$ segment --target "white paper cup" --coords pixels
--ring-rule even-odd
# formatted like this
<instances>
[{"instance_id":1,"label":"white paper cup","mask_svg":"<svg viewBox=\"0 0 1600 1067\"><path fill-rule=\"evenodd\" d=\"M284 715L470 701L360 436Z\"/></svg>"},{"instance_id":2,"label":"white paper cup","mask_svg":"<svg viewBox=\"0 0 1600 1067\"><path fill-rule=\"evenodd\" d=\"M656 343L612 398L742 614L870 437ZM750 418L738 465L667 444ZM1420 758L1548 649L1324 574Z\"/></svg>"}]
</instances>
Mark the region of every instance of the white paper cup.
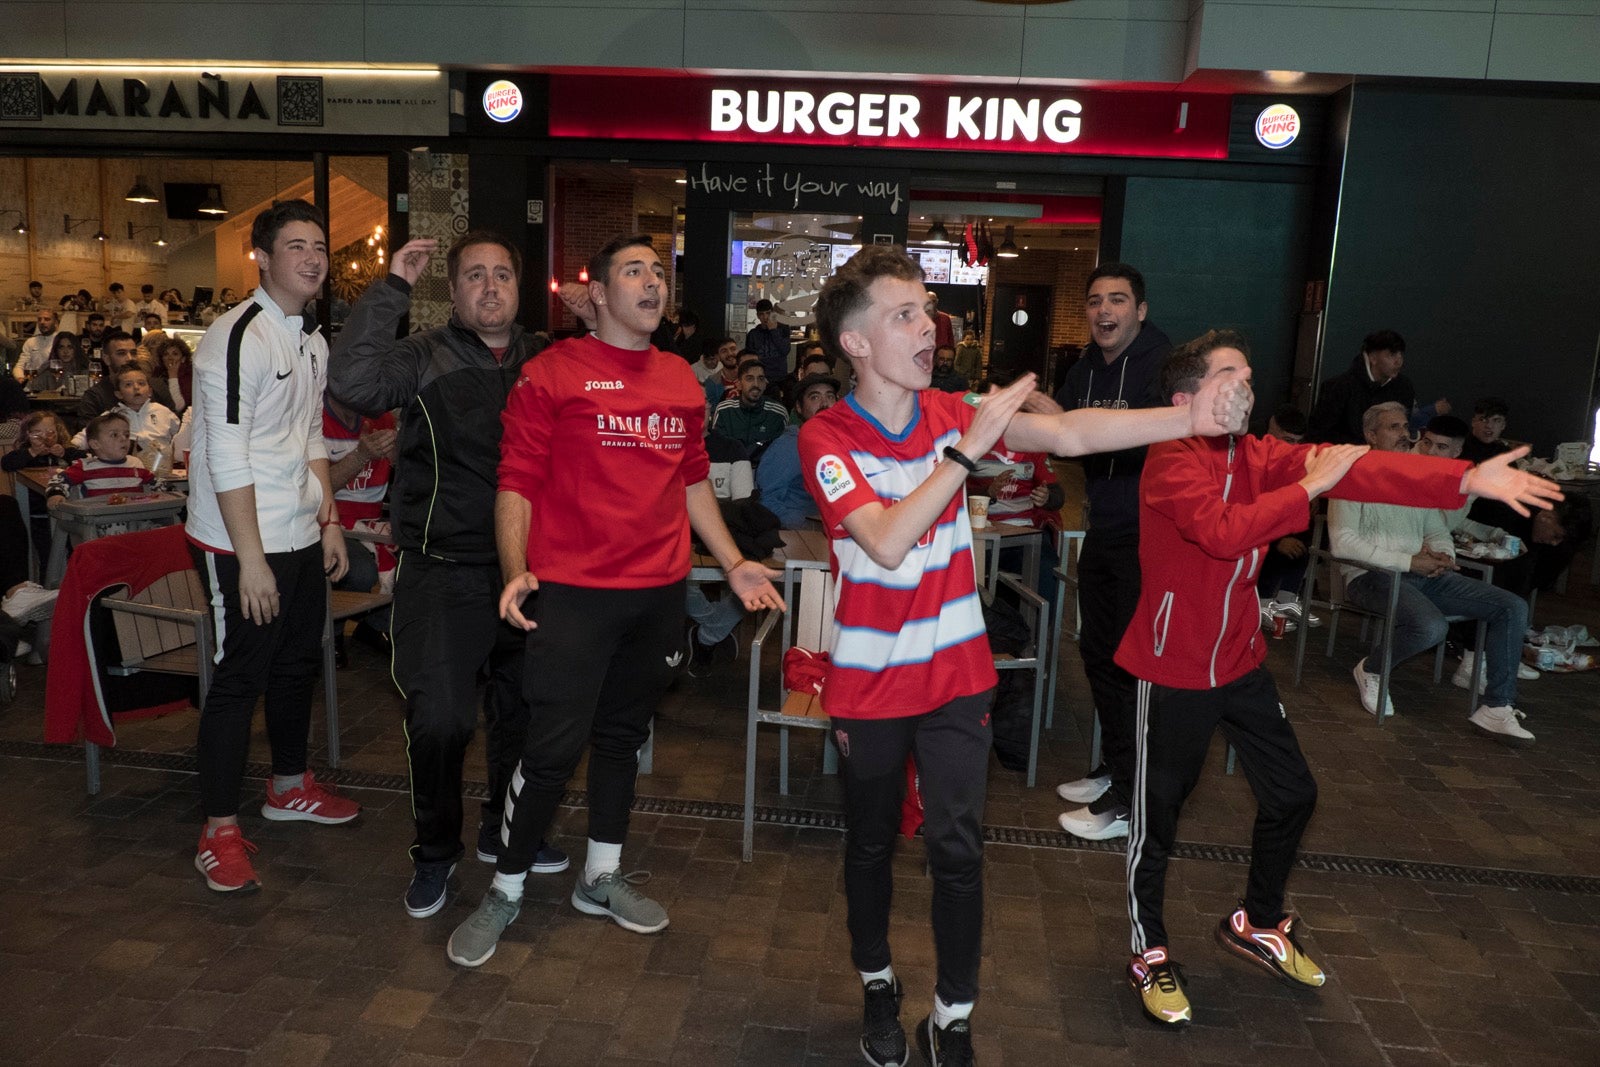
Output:
<instances>
[{"instance_id":1,"label":"white paper cup","mask_svg":"<svg viewBox=\"0 0 1600 1067\"><path fill-rule=\"evenodd\" d=\"M971 525L975 528L985 528L989 525L988 512L990 497L974 495L968 497L968 508Z\"/></svg>"}]
</instances>

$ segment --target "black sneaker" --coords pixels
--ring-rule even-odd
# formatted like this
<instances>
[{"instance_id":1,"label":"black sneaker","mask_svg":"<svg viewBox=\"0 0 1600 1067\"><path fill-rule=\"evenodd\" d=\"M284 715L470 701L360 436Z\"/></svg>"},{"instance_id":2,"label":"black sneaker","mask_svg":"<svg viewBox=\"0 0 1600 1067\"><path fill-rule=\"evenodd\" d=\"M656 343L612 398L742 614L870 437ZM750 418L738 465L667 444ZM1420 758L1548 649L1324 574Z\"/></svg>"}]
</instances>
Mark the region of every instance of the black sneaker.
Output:
<instances>
[{"instance_id":1,"label":"black sneaker","mask_svg":"<svg viewBox=\"0 0 1600 1067\"><path fill-rule=\"evenodd\" d=\"M737 661L739 652L737 630L714 644L703 643L700 639L700 626L691 624L686 643L688 660L687 671L691 677L704 677L717 663Z\"/></svg>"},{"instance_id":2,"label":"black sneaker","mask_svg":"<svg viewBox=\"0 0 1600 1067\"><path fill-rule=\"evenodd\" d=\"M536 874L554 874L567 870L570 865L570 859L564 851L541 841L537 850L535 860L529 872ZM494 864L499 858L501 846L499 826L480 822L476 852L479 862Z\"/></svg>"},{"instance_id":3,"label":"black sneaker","mask_svg":"<svg viewBox=\"0 0 1600 1067\"><path fill-rule=\"evenodd\" d=\"M907 1059L907 1047L904 1030L899 1020L900 1005L903 997L903 989L898 979L892 980L877 979L864 986L863 1026L860 1046L865 1059L876 1067L904 1067Z\"/></svg>"},{"instance_id":4,"label":"black sneaker","mask_svg":"<svg viewBox=\"0 0 1600 1067\"><path fill-rule=\"evenodd\" d=\"M411 917L420 919L429 917L437 913L444 905L447 893L447 882L456 865L454 861L416 862L414 875L404 899L407 912Z\"/></svg>"},{"instance_id":5,"label":"black sneaker","mask_svg":"<svg viewBox=\"0 0 1600 1067\"><path fill-rule=\"evenodd\" d=\"M930 1067L973 1067L975 1060L971 1042L970 1022L964 1019L954 1020L945 1028L936 1028L930 1014L918 1027L917 1038L919 1048Z\"/></svg>"}]
</instances>

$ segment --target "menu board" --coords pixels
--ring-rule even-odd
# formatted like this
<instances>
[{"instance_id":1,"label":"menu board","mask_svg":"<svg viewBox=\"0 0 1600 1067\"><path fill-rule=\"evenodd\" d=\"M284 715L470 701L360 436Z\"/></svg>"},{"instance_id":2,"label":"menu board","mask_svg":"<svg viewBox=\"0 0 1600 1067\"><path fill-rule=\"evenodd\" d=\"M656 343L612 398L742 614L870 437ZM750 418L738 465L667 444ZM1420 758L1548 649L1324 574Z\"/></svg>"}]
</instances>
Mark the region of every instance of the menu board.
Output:
<instances>
[{"instance_id":1,"label":"menu board","mask_svg":"<svg viewBox=\"0 0 1600 1067\"><path fill-rule=\"evenodd\" d=\"M949 284L952 261L952 250L948 247L911 247L906 250L910 256L917 261L923 270L924 282L930 284Z\"/></svg>"}]
</instances>

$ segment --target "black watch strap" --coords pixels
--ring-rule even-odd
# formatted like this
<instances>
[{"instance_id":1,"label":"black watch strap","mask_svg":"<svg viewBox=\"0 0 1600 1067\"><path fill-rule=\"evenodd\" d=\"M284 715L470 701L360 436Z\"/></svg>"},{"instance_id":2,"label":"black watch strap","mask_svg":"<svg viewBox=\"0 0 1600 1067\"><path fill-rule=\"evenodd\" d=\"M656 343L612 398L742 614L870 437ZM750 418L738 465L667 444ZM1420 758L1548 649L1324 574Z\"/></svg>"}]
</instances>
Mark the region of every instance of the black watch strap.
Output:
<instances>
[{"instance_id":1,"label":"black watch strap","mask_svg":"<svg viewBox=\"0 0 1600 1067\"><path fill-rule=\"evenodd\" d=\"M943 456L957 463L971 473L976 473L977 467L973 460L953 446L946 446L943 450Z\"/></svg>"}]
</instances>

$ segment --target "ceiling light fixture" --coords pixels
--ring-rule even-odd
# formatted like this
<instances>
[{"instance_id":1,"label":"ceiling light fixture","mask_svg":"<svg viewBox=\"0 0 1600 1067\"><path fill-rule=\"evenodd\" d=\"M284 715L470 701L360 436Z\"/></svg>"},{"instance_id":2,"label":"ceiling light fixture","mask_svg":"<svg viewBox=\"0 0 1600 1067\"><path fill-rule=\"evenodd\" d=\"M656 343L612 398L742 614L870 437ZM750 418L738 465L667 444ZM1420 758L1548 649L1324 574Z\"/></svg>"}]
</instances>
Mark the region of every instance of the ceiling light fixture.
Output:
<instances>
[{"instance_id":1,"label":"ceiling light fixture","mask_svg":"<svg viewBox=\"0 0 1600 1067\"><path fill-rule=\"evenodd\" d=\"M952 242L941 219L936 219L930 228L925 243L932 245L950 245Z\"/></svg>"},{"instance_id":2,"label":"ceiling light fixture","mask_svg":"<svg viewBox=\"0 0 1600 1067\"><path fill-rule=\"evenodd\" d=\"M134 184L125 196L125 201L141 204L154 204L160 202L158 197L142 175L137 177Z\"/></svg>"},{"instance_id":3,"label":"ceiling light fixture","mask_svg":"<svg viewBox=\"0 0 1600 1067\"><path fill-rule=\"evenodd\" d=\"M1004 240L995 253L998 258L1016 258L1020 256L1020 252L1013 239L1014 226L1006 225L1004 235Z\"/></svg>"}]
</instances>

